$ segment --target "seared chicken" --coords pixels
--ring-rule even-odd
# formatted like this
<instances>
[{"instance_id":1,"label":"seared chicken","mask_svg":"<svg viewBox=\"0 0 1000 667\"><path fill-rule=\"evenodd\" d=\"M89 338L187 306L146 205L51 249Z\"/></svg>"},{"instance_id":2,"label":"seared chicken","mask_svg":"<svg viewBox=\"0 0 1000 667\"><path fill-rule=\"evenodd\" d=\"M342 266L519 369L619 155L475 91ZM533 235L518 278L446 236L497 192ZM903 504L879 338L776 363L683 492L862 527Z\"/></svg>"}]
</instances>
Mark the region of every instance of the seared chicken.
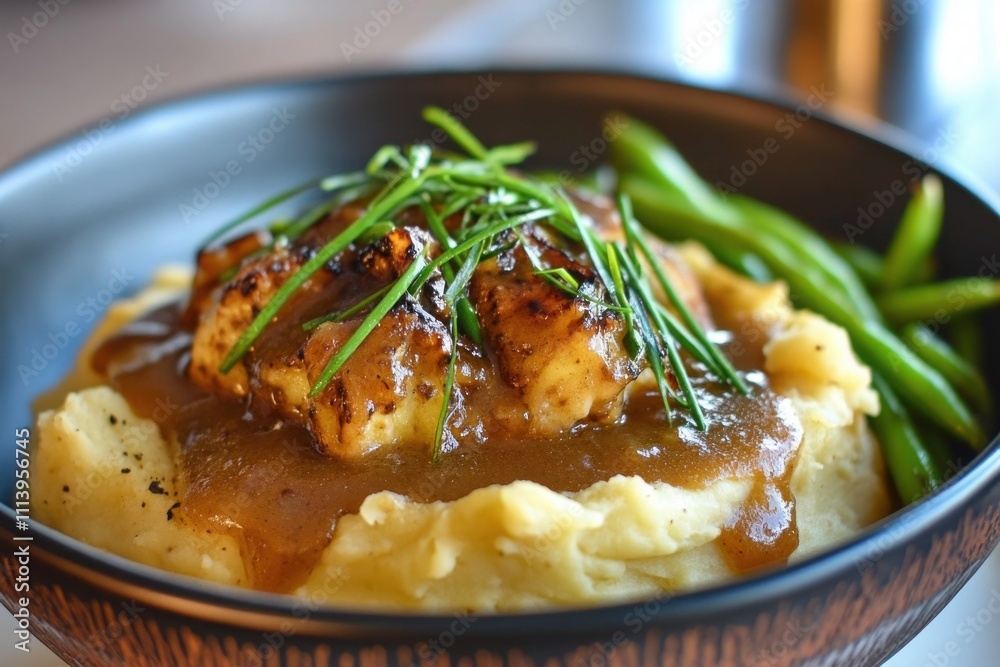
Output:
<instances>
[{"instance_id":1,"label":"seared chicken","mask_svg":"<svg viewBox=\"0 0 1000 667\"><path fill-rule=\"evenodd\" d=\"M625 351L622 341L625 331L624 320L616 313L582 297L573 298L536 275L524 247L519 245L495 258L480 264L471 281L469 294L478 313L489 349L495 355L499 378L514 391L515 400L511 410L497 412L506 430L544 436L555 435L582 421L612 421L620 417L624 386L635 379L640 369ZM554 247L544 245L541 255L548 265L573 270L586 281L584 288L592 298L599 296L593 272L571 260Z\"/></svg>"},{"instance_id":2,"label":"seared chicken","mask_svg":"<svg viewBox=\"0 0 1000 667\"><path fill-rule=\"evenodd\" d=\"M457 370L445 436L447 449L495 435L545 437L561 434L581 423L615 421L621 416L626 387L639 376L646 362L629 357L622 342L626 329L622 315L602 304L609 298L581 249L559 245L544 228L530 224L521 228L521 243L506 243L504 251L478 264L467 289L482 328L482 346L452 340L441 275L433 275L417 296L405 296L383 318L322 391L311 397L310 391L328 363L363 321L365 313L305 330L302 325L313 318L342 311L398 279L420 252L433 257L441 252L419 213L406 212L405 224L374 243L352 245L311 278L282 309L245 357L224 375L218 365L268 301L319 248L360 214L358 209L337 212L291 245L266 249L269 240L236 240L242 249L261 247L256 256L243 261L230 278L221 269L220 252L229 262L233 244L201 258L189 315L196 319L190 369L191 378L210 391L267 403L286 419L306 420L325 453L353 459L381 447L427 447L433 441L442 409L449 361L457 344ZM686 302L700 318L708 315L698 286L663 245L664 265ZM582 210L596 220L593 226L603 238L615 238L621 227L608 200L588 200ZM579 294L569 294L536 274L534 262L568 271L580 285Z\"/></svg>"}]
</instances>

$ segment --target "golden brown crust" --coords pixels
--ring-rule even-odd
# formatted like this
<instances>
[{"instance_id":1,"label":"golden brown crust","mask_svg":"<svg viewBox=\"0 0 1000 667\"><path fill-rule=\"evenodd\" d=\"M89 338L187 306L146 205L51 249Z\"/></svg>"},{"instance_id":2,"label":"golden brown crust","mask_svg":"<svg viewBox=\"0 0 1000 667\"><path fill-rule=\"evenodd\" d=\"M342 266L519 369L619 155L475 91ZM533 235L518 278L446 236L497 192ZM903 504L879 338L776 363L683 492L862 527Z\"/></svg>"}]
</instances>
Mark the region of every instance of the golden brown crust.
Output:
<instances>
[{"instance_id":1,"label":"golden brown crust","mask_svg":"<svg viewBox=\"0 0 1000 667\"><path fill-rule=\"evenodd\" d=\"M418 294L399 301L315 398L308 394L328 363L358 327L365 313L304 332L302 323L317 316L342 311L398 279L420 253L436 256L441 248L425 229L422 214L409 210L404 217L407 223L376 241L349 247L300 289L240 363L224 376L217 371L223 358L278 289L317 249L359 216L361 208L339 209L290 246L278 246L262 256L248 259L228 281L219 267L240 250L267 247L261 237L235 241L214 256L199 260L198 295L191 308L197 313L190 376L209 391L261 401L286 417L308 422L325 452L350 459L381 447L430 446L440 413L452 343L443 277L436 272ZM566 242L541 226L527 225L505 241L521 241L476 267L468 291L483 332L482 349L461 337L446 439L450 448L463 438L481 440L492 435L553 437L583 422L610 422L621 416L626 387L643 371L643 360L633 360L622 345L627 325L617 312L602 304L609 299L582 246ZM699 287L664 247L659 246L665 270L675 278L682 297L704 321L709 319ZM607 199L596 197L581 200L582 211L603 238L620 237L620 221ZM581 286L578 294L569 294L535 273L537 263L566 270Z\"/></svg>"},{"instance_id":2,"label":"golden brown crust","mask_svg":"<svg viewBox=\"0 0 1000 667\"><path fill-rule=\"evenodd\" d=\"M470 297L480 316L485 339L496 358L499 374L521 399L529 419L521 426L525 431L537 435L554 435L581 421L612 421L620 416L622 391L642 370L629 357L622 344L626 326L616 313L584 298L570 295L537 276L523 246L517 246L499 257L482 263L470 283ZM592 272L563 255L549 247L541 252L552 266L567 268L586 281L584 289L598 296Z\"/></svg>"},{"instance_id":3,"label":"golden brown crust","mask_svg":"<svg viewBox=\"0 0 1000 667\"><path fill-rule=\"evenodd\" d=\"M412 300L405 299L384 318L349 359L326 388L314 399L309 399L307 413L314 433L327 453L348 457L360 456L380 445L430 444L433 440L443 398L444 381L452 344L449 330ZM304 360L310 383L317 379L329 360L356 329L357 322L349 323L327 323L316 329L306 345Z\"/></svg>"}]
</instances>

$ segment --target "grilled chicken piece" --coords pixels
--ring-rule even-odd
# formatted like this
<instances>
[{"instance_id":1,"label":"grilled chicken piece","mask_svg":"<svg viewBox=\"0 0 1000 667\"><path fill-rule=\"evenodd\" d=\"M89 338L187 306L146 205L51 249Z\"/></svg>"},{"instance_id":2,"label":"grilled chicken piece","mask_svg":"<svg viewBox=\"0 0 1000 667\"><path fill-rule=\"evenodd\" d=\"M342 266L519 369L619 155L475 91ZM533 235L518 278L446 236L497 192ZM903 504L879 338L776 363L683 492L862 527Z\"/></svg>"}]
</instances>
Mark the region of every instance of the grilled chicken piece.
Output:
<instances>
[{"instance_id":1,"label":"grilled chicken piece","mask_svg":"<svg viewBox=\"0 0 1000 667\"><path fill-rule=\"evenodd\" d=\"M219 280L218 262L199 262L199 299L191 304L197 318L190 370L193 379L208 390L267 402L286 418L307 421L326 453L347 459L359 457L379 447L428 447L435 437L452 345L440 275L431 279L419 296L401 299L333 377L325 389L312 398L309 391L331 359L359 326L363 315L304 331L301 324L318 315L340 311L397 279L421 252L437 253L440 249L427 231L413 226L401 227L366 248L350 249L310 280L282 310L244 359L225 375L218 373L219 363L273 294L318 248L359 214L357 208L348 214L339 210L294 244L244 262L234 277L211 290L210 280ZM642 371L644 360L632 361L621 343L626 329L622 316L598 303L608 298L580 248L564 248L542 228L529 225L521 229L529 249L547 266L565 268L580 282L582 296L570 295L538 276L524 246L519 244L477 266L469 286L469 296L480 318L485 349L460 343L446 451L465 439L496 437L547 437L566 431L583 422L609 422L620 417L626 388ZM665 246L656 246L684 299L699 315L707 313L699 288ZM592 200L584 210L602 236L612 239L621 229L608 201ZM409 214L406 224L425 225L421 217ZM265 244L243 240L243 246Z\"/></svg>"},{"instance_id":2,"label":"grilled chicken piece","mask_svg":"<svg viewBox=\"0 0 1000 667\"><path fill-rule=\"evenodd\" d=\"M241 267L234 278L217 289L214 300L205 305L195 329L190 370L192 379L203 387L219 393L245 397L250 389L250 380L245 362L240 362L226 374L221 374L218 369L226 355L262 308L290 275L303 264L302 253L285 248L278 248L264 256L250 261Z\"/></svg>"},{"instance_id":3,"label":"grilled chicken piece","mask_svg":"<svg viewBox=\"0 0 1000 667\"><path fill-rule=\"evenodd\" d=\"M344 365L323 392L308 401L308 418L322 448L328 453L348 458L362 455L383 444L428 446L433 442L444 395L444 386L452 343L449 329L415 302L407 298L385 317ZM305 347L304 360L310 384L317 379L329 360L356 329L357 323L325 323L313 333Z\"/></svg>"},{"instance_id":4,"label":"grilled chicken piece","mask_svg":"<svg viewBox=\"0 0 1000 667\"><path fill-rule=\"evenodd\" d=\"M626 353L622 341L626 328L620 315L587 299L570 295L537 276L524 247L518 245L502 255L480 264L470 284L469 296L479 314L485 338L496 356L499 375L518 395L522 404L495 414L507 431L538 436L555 435L584 420L600 422L612 421L620 417L625 386L637 377L640 368ZM595 288L594 273L536 237L526 239L547 265L571 269L583 282L583 290L596 300L603 297Z\"/></svg>"},{"instance_id":5,"label":"grilled chicken piece","mask_svg":"<svg viewBox=\"0 0 1000 667\"><path fill-rule=\"evenodd\" d=\"M224 276L234 268L239 266L247 256L260 251L271 243L273 239L267 231L259 230L237 238L219 248L202 250L197 257L197 268L187 315L198 315L211 305L212 294Z\"/></svg>"},{"instance_id":6,"label":"grilled chicken piece","mask_svg":"<svg viewBox=\"0 0 1000 667\"><path fill-rule=\"evenodd\" d=\"M449 329L414 300L407 298L391 309L320 394L310 398L308 394L328 363L359 326L360 319L324 323L306 336L300 346L287 346L285 354L257 360L254 366L259 387L282 412L307 419L324 452L347 458L358 457L381 445L427 444L433 441L443 396L443 389L452 343ZM396 280L431 240L425 231L413 228L399 228L357 254L354 272L344 273L339 280L374 280L376 287Z\"/></svg>"},{"instance_id":7,"label":"grilled chicken piece","mask_svg":"<svg viewBox=\"0 0 1000 667\"><path fill-rule=\"evenodd\" d=\"M207 389L225 394L244 396L251 390L246 364L241 362L226 375L218 374L218 367L230 349L257 314L286 280L320 247L363 213L363 208L355 202L334 211L304 234L294 246L278 246L262 256L256 256L275 241L270 233L261 230L237 238L219 248L206 249L199 253L192 295L184 318L195 327L195 339L192 351L191 375L194 380ZM305 288L329 281L329 276L322 272L311 279ZM225 278L226 274L234 268L238 269L233 277Z\"/></svg>"}]
</instances>

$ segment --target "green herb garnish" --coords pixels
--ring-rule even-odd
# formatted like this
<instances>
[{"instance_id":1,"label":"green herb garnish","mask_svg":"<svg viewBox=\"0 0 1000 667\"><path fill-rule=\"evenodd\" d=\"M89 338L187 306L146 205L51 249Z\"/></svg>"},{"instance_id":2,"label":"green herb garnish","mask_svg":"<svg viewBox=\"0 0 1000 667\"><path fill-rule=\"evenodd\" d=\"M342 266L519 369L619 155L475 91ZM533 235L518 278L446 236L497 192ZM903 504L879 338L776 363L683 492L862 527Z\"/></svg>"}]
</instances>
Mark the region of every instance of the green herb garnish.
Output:
<instances>
[{"instance_id":1,"label":"green herb garnish","mask_svg":"<svg viewBox=\"0 0 1000 667\"><path fill-rule=\"evenodd\" d=\"M412 262L407 269L385 294L362 322L358 328L329 361L310 391L308 396L313 397L320 393L328 384L332 378L381 320L406 293L417 274L424 266L426 262L426 248Z\"/></svg>"},{"instance_id":2,"label":"green herb garnish","mask_svg":"<svg viewBox=\"0 0 1000 667\"><path fill-rule=\"evenodd\" d=\"M536 275L573 298L585 300L619 315L624 323L623 346L632 359L646 358L670 420L672 401L690 411L699 429L707 425L680 354L684 349L712 373L745 393L746 385L684 305L639 230L627 199L619 199L626 241L613 243L602 240L562 189L539 178L509 170L529 156L535 145L525 142L487 149L468 129L442 109L430 107L423 118L443 129L466 155L431 150L428 146L383 146L362 171L328 177L282 193L221 228L208 241L215 241L237 226L310 189L336 193L277 231L275 242L286 243L301 236L341 204L367 199L363 215L316 251L273 295L225 356L219 370L225 374L241 360L292 296L334 257L350 247L377 241L398 226L400 212L415 207L421 208L437 247L416 248L412 261L397 279L346 309L318 317L302 325L307 332L327 322L339 322L365 314L357 329L331 358L311 388L309 396L319 395L386 314L402 300L415 298L430 278L438 273L445 281L444 297L452 340L442 406L431 451L432 460L438 461L451 407L460 335L479 347L483 339L478 315L466 292L474 271L482 262L520 246L528 257ZM567 268L546 265L524 233L528 224L541 227L569 242L581 243L596 275L590 280ZM650 267L672 310L655 300L652 285L644 275Z\"/></svg>"}]
</instances>

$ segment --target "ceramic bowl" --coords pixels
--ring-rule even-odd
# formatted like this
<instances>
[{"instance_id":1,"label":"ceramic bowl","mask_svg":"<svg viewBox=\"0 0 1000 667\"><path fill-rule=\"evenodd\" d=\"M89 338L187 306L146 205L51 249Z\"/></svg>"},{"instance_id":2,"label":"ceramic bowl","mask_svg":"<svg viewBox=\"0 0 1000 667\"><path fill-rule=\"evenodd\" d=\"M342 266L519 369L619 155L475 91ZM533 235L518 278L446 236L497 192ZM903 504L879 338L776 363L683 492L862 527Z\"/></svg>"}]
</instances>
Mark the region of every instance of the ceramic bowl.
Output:
<instances>
[{"instance_id":1,"label":"ceramic bowl","mask_svg":"<svg viewBox=\"0 0 1000 667\"><path fill-rule=\"evenodd\" d=\"M852 129L824 118L817 99L795 106L642 78L602 73L507 71L386 76L290 82L237 88L161 105L124 119L106 119L16 165L0 176L2 321L5 372L0 380L3 429L0 497L13 503L17 429L32 427L29 400L66 372L85 334L113 296L139 288L162 262L188 262L197 241L218 224L273 193L319 174L357 168L381 144L436 140L418 115L428 102L454 109L488 143L538 139L537 165L577 174L603 160L614 128L601 128L601 118L609 109L625 110L663 129L711 182L730 185L792 211L833 238L884 247L902 210L902 192L934 156L878 128ZM482 617L378 614L303 604L289 597L219 587L153 570L88 547L35 523L21 531L10 504L0 506L0 600L13 611L26 596L33 635L74 665L335 665L339 667L649 666L875 665L891 655L939 612L976 570L1000 539L1000 449L996 440L936 495L894 514L849 542L811 560L711 589L599 608ZM996 202L945 172L947 218L938 256L945 275L1000 272L1000 214ZM991 345L985 371L991 378L1000 375L1000 349ZM989 341L1000 337L1000 317L995 313L984 320ZM15 554L28 547L26 568Z\"/></svg>"}]
</instances>

